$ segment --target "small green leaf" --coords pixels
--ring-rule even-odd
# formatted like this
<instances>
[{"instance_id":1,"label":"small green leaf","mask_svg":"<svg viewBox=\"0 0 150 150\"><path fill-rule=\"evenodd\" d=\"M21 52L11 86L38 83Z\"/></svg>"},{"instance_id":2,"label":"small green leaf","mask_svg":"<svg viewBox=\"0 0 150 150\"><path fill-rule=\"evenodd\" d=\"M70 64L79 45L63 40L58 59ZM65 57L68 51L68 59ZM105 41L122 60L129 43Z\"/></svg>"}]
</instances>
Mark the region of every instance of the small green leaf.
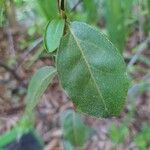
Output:
<instances>
[{"instance_id":1,"label":"small green leaf","mask_svg":"<svg viewBox=\"0 0 150 150\"><path fill-rule=\"evenodd\" d=\"M119 52L109 40L102 34L94 28L84 23L78 22L74 22L70 24L70 33L65 36L62 40L58 51L57 58L57 68L59 77L63 87L66 91L68 95L75 104L78 112L86 113L92 116L99 117L103 117L118 116L124 106L125 100L127 94L128 86L128 80L126 72L126 67L123 59Z\"/></svg>"},{"instance_id":2,"label":"small green leaf","mask_svg":"<svg viewBox=\"0 0 150 150\"><path fill-rule=\"evenodd\" d=\"M61 114L61 124L63 131L64 139L70 142L72 145L77 146L83 146L83 145L86 141L88 137L91 130L83 123L81 119L79 114L76 113L71 110L69 110L65 111L65 112Z\"/></svg>"},{"instance_id":3,"label":"small green leaf","mask_svg":"<svg viewBox=\"0 0 150 150\"><path fill-rule=\"evenodd\" d=\"M65 23L63 19L58 19L56 20L57 19L53 20L50 22L48 24L46 28L45 37L44 37L46 49L49 51L47 52L52 52L58 48L60 44L61 37L63 36L64 28Z\"/></svg>"},{"instance_id":4,"label":"small green leaf","mask_svg":"<svg viewBox=\"0 0 150 150\"><path fill-rule=\"evenodd\" d=\"M40 97L43 95L44 91L45 91L52 80L56 73L56 69L52 67L46 66L41 68L33 75L33 76L29 84L28 90L27 93L27 101L26 112L31 112L35 107L39 101Z\"/></svg>"}]
</instances>

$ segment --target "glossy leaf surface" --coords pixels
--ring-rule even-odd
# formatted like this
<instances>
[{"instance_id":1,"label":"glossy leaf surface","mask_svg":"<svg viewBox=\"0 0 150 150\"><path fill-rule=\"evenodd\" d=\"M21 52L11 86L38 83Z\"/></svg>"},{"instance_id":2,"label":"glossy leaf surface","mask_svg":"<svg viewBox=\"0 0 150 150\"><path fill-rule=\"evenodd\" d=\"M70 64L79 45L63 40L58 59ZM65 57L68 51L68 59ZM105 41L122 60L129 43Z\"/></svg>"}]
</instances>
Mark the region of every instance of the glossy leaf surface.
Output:
<instances>
[{"instance_id":1,"label":"glossy leaf surface","mask_svg":"<svg viewBox=\"0 0 150 150\"><path fill-rule=\"evenodd\" d=\"M63 131L64 139L70 142L72 145L77 146L82 146L86 141L89 135L90 131L90 130L82 121L79 114L76 113L71 110L69 110L65 111L65 112L61 114L61 124Z\"/></svg>"},{"instance_id":2,"label":"glossy leaf surface","mask_svg":"<svg viewBox=\"0 0 150 150\"><path fill-rule=\"evenodd\" d=\"M118 116L122 109L124 105L128 87L128 79L126 73L126 67L123 59L119 52L109 40L102 34L94 28L84 23L76 22L70 23L70 33L65 36L61 42L60 48L59 48L57 56L57 68L61 83L66 92L76 106L78 112L82 112L96 117L103 117Z\"/></svg>"},{"instance_id":3,"label":"glossy leaf surface","mask_svg":"<svg viewBox=\"0 0 150 150\"><path fill-rule=\"evenodd\" d=\"M48 52L52 52L58 48L60 43L61 37L63 36L64 26L65 23L63 19L56 19L54 20L53 20L50 22L49 23L47 26L45 33L45 35L44 40L46 48L48 51Z\"/></svg>"},{"instance_id":4,"label":"glossy leaf surface","mask_svg":"<svg viewBox=\"0 0 150 150\"><path fill-rule=\"evenodd\" d=\"M26 112L31 112L35 107L38 103L40 98L43 94L47 88L48 86L51 82L56 73L56 69L52 67L46 66L41 68L33 75L33 76L29 84L28 90L27 93L27 101Z\"/></svg>"}]
</instances>

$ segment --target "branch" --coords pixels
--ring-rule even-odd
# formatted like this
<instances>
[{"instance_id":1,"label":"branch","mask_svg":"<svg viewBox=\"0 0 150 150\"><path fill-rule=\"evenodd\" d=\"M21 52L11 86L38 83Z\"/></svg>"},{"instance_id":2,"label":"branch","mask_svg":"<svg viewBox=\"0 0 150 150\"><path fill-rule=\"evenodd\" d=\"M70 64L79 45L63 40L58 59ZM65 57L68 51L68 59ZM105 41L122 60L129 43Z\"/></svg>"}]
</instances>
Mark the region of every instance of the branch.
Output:
<instances>
[{"instance_id":1,"label":"branch","mask_svg":"<svg viewBox=\"0 0 150 150\"><path fill-rule=\"evenodd\" d=\"M0 67L2 67L13 75L15 79L19 81L20 82L21 81L22 83L22 78L16 74L16 72L11 68L4 64L5 63L0 62Z\"/></svg>"},{"instance_id":2,"label":"branch","mask_svg":"<svg viewBox=\"0 0 150 150\"><path fill-rule=\"evenodd\" d=\"M40 45L43 41L43 38L41 37L35 41L30 47L26 49L24 53L22 54L20 58L19 63L17 66L17 68L19 68L27 58L28 55L34 50L35 50L36 46L37 48L39 44Z\"/></svg>"},{"instance_id":3,"label":"branch","mask_svg":"<svg viewBox=\"0 0 150 150\"><path fill-rule=\"evenodd\" d=\"M128 64L128 68L131 68L129 67L133 66L133 64L135 64L142 52L148 47L148 43L150 42L150 37L148 37L145 41L138 46L136 53L133 57Z\"/></svg>"},{"instance_id":4,"label":"branch","mask_svg":"<svg viewBox=\"0 0 150 150\"><path fill-rule=\"evenodd\" d=\"M26 84L23 82L23 79L15 72L16 71L11 68L0 61L0 67L2 67L13 75L14 78L20 83L20 85L24 87L27 88L27 84ZM3 83L7 83L7 81L4 81ZM1 83L2 83L2 82Z\"/></svg>"},{"instance_id":5,"label":"branch","mask_svg":"<svg viewBox=\"0 0 150 150\"><path fill-rule=\"evenodd\" d=\"M75 11L78 6L82 1L83 3L83 0L79 0L71 10L71 11Z\"/></svg>"},{"instance_id":6,"label":"branch","mask_svg":"<svg viewBox=\"0 0 150 150\"><path fill-rule=\"evenodd\" d=\"M24 61L29 54L40 44L43 42L43 37L41 37L36 40L35 41L28 49L26 49L24 53L23 53L21 57L21 61Z\"/></svg>"}]
</instances>

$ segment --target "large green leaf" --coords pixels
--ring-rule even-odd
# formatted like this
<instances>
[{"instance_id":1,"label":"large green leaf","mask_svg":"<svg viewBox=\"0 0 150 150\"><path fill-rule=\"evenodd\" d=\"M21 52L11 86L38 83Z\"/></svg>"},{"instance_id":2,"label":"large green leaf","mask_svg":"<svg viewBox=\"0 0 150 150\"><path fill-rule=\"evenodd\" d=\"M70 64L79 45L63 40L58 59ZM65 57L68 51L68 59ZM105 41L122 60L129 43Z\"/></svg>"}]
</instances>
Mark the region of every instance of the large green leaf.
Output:
<instances>
[{"instance_id":1,"label":"large green leaf","mask_svg":"<svg viewBox=\"0 0 150 150\"><path fill-rule=\"evenodd\" d=\"M70 23L70 33L65 36L61 42L60 48L59 48L57 56L57 68L60 79L62 85L65 90L77 107L77 111L89 114L90 115L98 117L107 117L114 116L118 116L123 107L127 93L128 85L128 81L126 71L126 67L123 59L119 52L109 40L102 34L99 31L84 23L76 22Z\"/></svg>"},{"instance_id":2,"label":"large green leaf","mask_svg":"<svg viewBox=\"0 0 150 150\"><path fill-rule=\"evenodd\" d=\"M27 93L27 98L26 113L28 113L32 112L32 111L38 103L41 96L43 95L44 91L45 91L52 80L56 73L56 69L50 66L47 66L40 68L33 76L29 84L28 90Z\"/></svg>"},{"instance_id":3,"label":"large green leaf","mask_svg":"<svg viewBox=\"0 0 150 150\"><path fill-rule=\"evenodd\" d=\"M90 128L87 127L82 121L79 114L76 113L71 110L70 110L63 112L61 115L61 124L63 131L64 139L70 142L72 145L77 146L82 146L86 141L88 137L90 132Z\"/></svg>"},{"instance_id":4,"label":"large green leaf","mask_svg":"<svg viewBox=\"0 0 150 150\"><path fill-rule=\"evenodd\" d=\"M48 23L45 33L44 42L45 42L46 50L47 48L48 52L52 52L58 48L60 43L61 38L63 35L64 28L65 22L63 19L55 19Z\"/></svg>"}]
</instances>

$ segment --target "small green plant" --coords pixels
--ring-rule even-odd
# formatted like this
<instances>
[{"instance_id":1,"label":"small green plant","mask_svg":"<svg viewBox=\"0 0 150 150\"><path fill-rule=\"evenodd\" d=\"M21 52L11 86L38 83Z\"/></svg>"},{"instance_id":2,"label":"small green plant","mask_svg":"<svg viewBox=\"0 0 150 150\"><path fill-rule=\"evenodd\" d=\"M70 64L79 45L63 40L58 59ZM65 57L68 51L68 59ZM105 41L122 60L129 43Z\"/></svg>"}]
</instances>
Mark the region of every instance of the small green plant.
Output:
<instances>
[{"instance_id":1,"label":"small green plant","mask_svg":"<svg viewBox=\"0 0 150 150\"><path fill-rule=\"evenodd\" d=\"M53 15L55 16L50 18L51 22L47 25L44 39L46 48L49 53L54 54L55 58L55 67L49 67L47 66L39 69L33 76L30 82L28 89L26 101L26 107L25 112L22 118L18 123L14 129L10 132L0 137L0 141L4 141L0 144L0 148L5 146L15 139L20 137L24 134L29 132L33 130L34 122L34 109L38 103L40 98L55 76L58 75L61 84L63 88L74 104L77 112L87 114L94 117L107 117L118 116L122 110L124 105L129 83L126 71L125 63L122 56L118 50L108 39L105 35L95 28L83 22L74 21L70 22L66 14L65 9L65 0L58 0L58 8L55 12L59 11L59 17L57 13ZM64 132L64 139L68 141L73 145L82 146L88 136L88 129L80 120L78 115L73 112L67 112L65 119L70 118L66 121L61 121ZM45 14L49 17L47 13L47 9L43 8ZM82 133L77 139L76 134ZM75 134L70 135L74 132L75 129ZM38 2L42 5L41 1ZM79 124L75 124L76 121Z\"/></svg>"},{"instance_id":2,"label":"small green plant","mask_svg":"<svg viewBox=\"0 0 150 150\"><path fill-rule=\"evenodd\" d=\"M103 34L93 27L82 22L73 21L75 22L69 22L65 13L64 1L59 1L58 3L61 16L60 20L64 19L65 25L65 29L62 21L62 25L60 25L60 21L53 20L46 29L45 41L45 45L50 45L46 46L50 52L56 51L56 66L58 75L62 86L70 98L76 106L76 110L79 112L82 112L92 116L99 117L103 117L118 116L124 105L124 101L127 93L128 85L128 79L126 73L126 69L124 61L118 50L115 47ZM60 41L60 35L62 35L62 31L64 28L64 36L62 36ZM58 24L53 25L53 22L58 23ZM59 31L61 33L55 33ZM59 46L59 41L61 42ZM51 36L52 38L48 38Z\"/></svg>"},{"instance_id":3,"label":"small green plant","mask_svg":"<svg viewBox=\"0 0 150 150\"><path fill-rule=\"evenodd\" d=\"M78 147L82 147L85 143L87 139L88 138L91 131L90 128L85 125L82 121L79 114L78 114L71 110L68 110L64 112L61 115L61 116L60 120L63 131L64 140L64 144L66 148L66 150L67 150L68 145L70 146L70 145ZM68 149L69 150L69 147Z\"/></svg>"},{"instance_id":4,"label":"small green plant","mask_svg":"<svg viewBox=\"0 0 150 150\"><path fill-rule=\"evenodd\" d=\"M34 132L34 109L38 103L40 98L48 86L51 82L56 73L56 69L52 67L46 66L44 67L39 69L33 76L30 82L27 93L26 103L26 107L25 112L23 116L17 124L11 131L4 134L5 135L0 136L0 148L4 148L4 147L12 142L17 139L19 139L25 134Z\"/></svg>"}]
</instances>

